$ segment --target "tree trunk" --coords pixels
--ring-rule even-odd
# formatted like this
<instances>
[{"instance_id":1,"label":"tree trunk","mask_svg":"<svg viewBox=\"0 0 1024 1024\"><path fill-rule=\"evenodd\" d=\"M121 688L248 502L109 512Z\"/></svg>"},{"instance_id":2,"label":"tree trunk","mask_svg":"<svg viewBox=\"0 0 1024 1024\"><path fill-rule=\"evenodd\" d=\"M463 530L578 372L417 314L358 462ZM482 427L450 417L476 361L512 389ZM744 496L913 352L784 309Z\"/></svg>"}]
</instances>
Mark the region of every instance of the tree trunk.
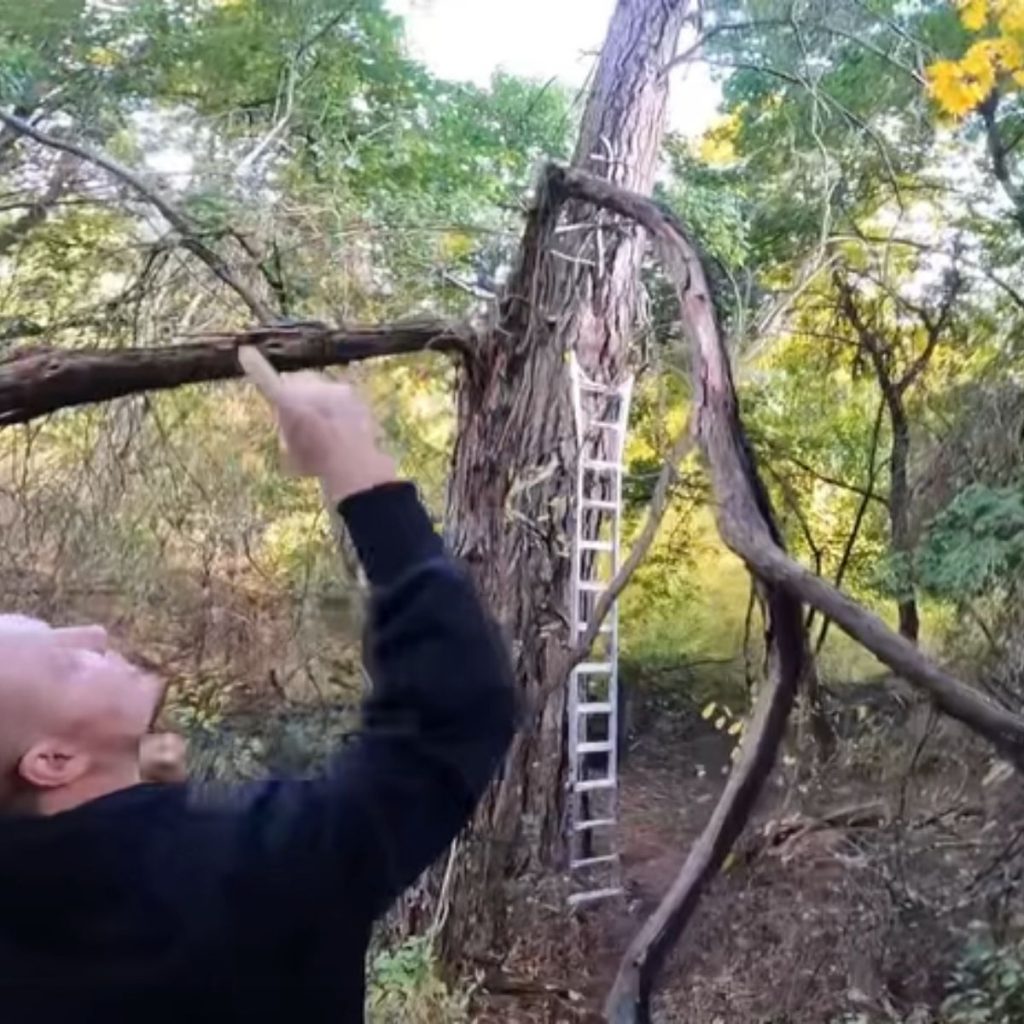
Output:
<instances>
[{"instance_id":1,"label":"tree trunk","mask_svg":"<svg viewBox=\"0 0 1024 1024\"><path fill-rule=\"evenodd\" d=\"M890 458L890 488L889 507L891 550L899 565L900 595L898 601L899 633L911 642L917 644L919 639L920 621L912 577L913 540L910 527L910 497L909 482L910 428L900 394L887 395L892 435L892 450Z\"/></svg>"},{"instance_id":2,"label":"tree trunk","mask_svg":"<svg viewBox=\"0 0 1024 1024\"><path fill-rule=\"evenodd\" d=\"M484 805L463 850L443 944L448 955L467 956L504 944L504 880L524 872L560 866L564 849L565 693L557 677L565 675L577 439L565 359L574 351L589 376L611 382L623 373L641 304L640 267L646 245L641 227L583 204L553 203L543 187L523 240L519 266L505 291L495 332L482 343L464 371L459 394L459 428L450 484L448 515L453 549L465 560L510 639L527 716L500 778ZM672 57L691 0L618 0L584 116L574 164L638 192L652 189L664 124L668 84L661 71Z\"/></svg>"}]
</instances>

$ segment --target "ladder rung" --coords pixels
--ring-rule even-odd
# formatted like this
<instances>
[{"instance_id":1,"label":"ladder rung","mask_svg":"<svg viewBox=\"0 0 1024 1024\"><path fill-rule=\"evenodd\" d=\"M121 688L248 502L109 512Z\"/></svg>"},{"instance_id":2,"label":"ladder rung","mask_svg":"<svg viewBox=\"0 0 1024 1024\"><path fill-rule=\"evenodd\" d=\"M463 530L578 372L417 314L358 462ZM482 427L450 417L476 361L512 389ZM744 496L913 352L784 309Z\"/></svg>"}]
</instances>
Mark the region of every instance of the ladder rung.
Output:
<instances>
[{"instance_id":1,"label":"ladder rung","mask_svg":"<svg viewBox=\"0 0 1024 1024\"><path fill-rule=\"evenodd\" d=\"M582 498L582 507L612 511L618 511L619 507L618 503L610 500Z\"/></svg>"},{"instance_id":2,"label":"ladder rung","mask_svg":"<svg viewBox=\"0 0 1024 1024\"><path fill-rule=\"evenodd\" d=\"M594 867L605 865L616 864L619 860L619 854L612 854L601 856L581 859L570 862L570 869L575 870L588 869Z\"/></svg>"},{"instance_id":3,"label":"ladder rung","mask_svg":"<svg viewBox=\"0 0 1024 1024\"><path fill-rule=\"evenodd\" d=\"M614 625L610 622L604 622L599 629L599 635L606 635L611 634L614 630ZM586 633L590 628L589 623L579 623L577 629L582 633Z\"/></svg>"},{"instance_id":4,"label":"ladder rung","mask_svg":"<svg viewBox=\"0 0 1024 1024\"><path fill-rule=\"evenodd\" d=\"M607 889L597 890L590 892L575 894L568 898L569 907L577 907L602 900L616 897L622 895L623 891L621 888L609 888Z\"/></svg>"},{"instance_id":5,"label":"ladder rung","mask_svg":"<svg viewBox=\"0 0 1024 1024\"><path fill-rule=\"evenodd\" d=\"M613 750L613 746L611 742L605 741L595 742L586 742L578 744L577 749L577 754L604 753L609 753Z\"/></svg>"},{"instance_id":6,"label":"ladder rung","mask_svg":"<svg viewBox=\"0 0 1024 1024\"><path fill-rule=\"evenodd\" d=\"M595 420L590 423L592 428L614 430L622 429L622 424L617 421L603 421Z\"/></svg>"},{"instance_id":7,"label":"ladder rung","mask_svg":"<svg viewBox=\"0 0 1024 1024\"><path fill-rule=\"evenodd\" d=\"M611 778L606 778L602 779L594 779L582 781L575 783L573 788L575 793L581 793L601 790L612 789L616 788L616 781Z\"/></svg>"},{"instance_id":8,"label":"ladder rung","mask_svg":"<svg viewBox=\"0 0 1024 1024\"><path fill-rule=\"evenodd\" d=\"M614 666L609 662L584 662L576 666L574 671L578 675L605 674L610 674L613 670Z\"/></svg>"},{"instance_id":9,"label":"ladder rung","mask_svg":"<svg viewBox=\"0 0 1024 1024\"><path fill-rule=\"evenodd\" d=\"M585 470L591 470L599 472L608 472L619 473L623 472L623 467L621 463L606 460L588 459L582 459L582 465Z\"/></svg>"},{"instance_id":10,"label":"ladder rung","mask_svg":"<svg viewBox=\"0 0 1024 1024\"><path fill-rule=\"evenodd\" d=\"M617 822L616 819L606 818L608 819L597 819L586 821L575 822L572 829L576 832L581 832L595 830L601 828L608 828L616 826Z\"/></svg>"},{"instance_id":11,"label":"ladder rung","mask_svg":"<svg viewBox=\"0 0 1024 1024\"><path fill-rule=\"evenodd\" d=\"M577 714L581 716L598 715L611 715L613 708L611 703L596 702L578 704L576 708Z\"/></svg>"},{"instance_id":12,"label":"ladder rung","mask_svg":"<svg viewBox=\"0 0 1024 1024\"><path fill-rule=\"evenodd\" d=\"M610 553L614 551L614 544L612 541L590 540L580 540L580 550L584 551L605 552Z\"/></svg>"},{"instance_id":13,"label":"ladder rung","mask_svg":"<svg viewBox=\"0 0 1024 1024\"><path fill-rule=\"evenodd\" d=\"M608 582L602 581L581 581L578 581L578 588L580 592L591 593L603 593L608 587Z\"/></svg>"}]
</instances>

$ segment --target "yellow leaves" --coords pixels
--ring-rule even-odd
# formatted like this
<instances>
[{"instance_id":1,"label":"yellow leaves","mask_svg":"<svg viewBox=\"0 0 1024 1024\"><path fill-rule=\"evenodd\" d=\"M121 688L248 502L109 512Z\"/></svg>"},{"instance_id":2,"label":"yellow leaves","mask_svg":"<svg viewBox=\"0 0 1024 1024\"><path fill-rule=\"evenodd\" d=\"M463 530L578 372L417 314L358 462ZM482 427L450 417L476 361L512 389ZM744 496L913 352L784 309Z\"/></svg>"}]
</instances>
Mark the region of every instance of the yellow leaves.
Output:
<instances>
[{"instance_id":1,"label":"yellow leaves","mask_svg":"<svg viewBox=\"0 0 1024 1024\"><path fill-rule=\"evenodd\" d=\"M1024 0L1003 0L1003 3L994 3L999 31L1005 35L1024 34Z\"/></svg>"},{"instance_id":2,"label":"yellow leaves","mask_svg":"<svg viewBox=\"0 0 1024 1024\"><path fill-rule=\"evenodd\" d=\"M736 718L730 708L712 701L702 709L701 716L706 721L713 721L713 727L720 732L724 732L730 737L734 738L738 737L744 732L745 724L743 720Z\"/></svg>"},{"instance_id":3,"label":"yellow leaves","mask_svg":"<svg viewBox=\"0 0 1024 1024\"><path fill-rule=\"evenodd\" d=\"M943 111L955 117L963 117L978 107L990 94L996 83L996 68L989 54L981 45L977 43L961 61L944 60L936 62L928 70L929 87L931 94Z\"/></svg>"},{"instance_id":4,"label":"yellow leaves","mask_svg":"<svg viewBox=\"0 0 1024 1024\"><path fill-rule=\"evenodd\" d=\"M473 237L467 233L453 230L442 233L439 237L438 242L439 255L442 261L446 263L462 261L473 253L475 246Z\"/></svg>"},{"instance_id":5,"label":"yellow leaves","mask_svg":"<svg viewBox=\"0 0 1024 1024\"><path fill-rule=\"evenodd\" d=\"M977 32L981 30L986 26L988 19L988 0L957 0L962 24L968 31Z\"/></svg>"},{"instance_id":6,"label":"yellow leaves","mask_svg":"<svg viewBox=\"0 0 1024 1024\"><path fill-rule=\"evenodd\" d=\"M1018 40L1008 36L1003 36L995 38L983 40L972 46L964 60L971 58L977 63L985 61L999 72L1010 73L1018 71L1024 64L1024 48Z\"/></svg>"},{"instance_id":7,"label":"yellow leaves","mask_svg":"<svg viewBox=\"0 0 1024 1024\"><path fill-rule=\"evenodd\" d=\"M955 119L960 119L977 109L1002 82L1014 88L1024 87L1024 20L1024 0L955 0L963 26L969 31L980 32L993 24L1000 33L974 42L961 59L945 59L936 61L927 70L929 92L942 111Z\"/></svg>"},{"instance_id":8,"label":"yellow leaves","mask_svg":"<svg viewBox=\"0 0 1024 1024\"><path fill-rule=\"evenodd\" d=\"M710 165L717 166L725 166L735 162L738 157L736 145L742 122L742 107L716 120L701 139L698 148L698 154L701 160Z\"/></svg>"},{"instance_id":9,"label":"yellow leaves","mask_svg":"<svg viewBox=\"0 0 1024 1024\"><path fill-rule=\"evenodd\" d=\"M980 32L993 22L1002 34L1007 35L1024 32L1024 0L956 0L961 22L965 29L971 32Z\"/></svg>"}]
</instances>

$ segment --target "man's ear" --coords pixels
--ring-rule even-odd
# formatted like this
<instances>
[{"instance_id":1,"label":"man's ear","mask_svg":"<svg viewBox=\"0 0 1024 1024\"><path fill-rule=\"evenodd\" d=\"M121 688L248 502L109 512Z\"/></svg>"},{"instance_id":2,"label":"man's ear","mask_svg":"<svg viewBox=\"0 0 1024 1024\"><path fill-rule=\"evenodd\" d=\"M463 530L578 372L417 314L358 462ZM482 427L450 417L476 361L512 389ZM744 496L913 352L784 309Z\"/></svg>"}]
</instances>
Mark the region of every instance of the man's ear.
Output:
<instances>
[{"instance_id":1,"label":"man's ear","mask_svg":"<svg viewBox=\"0 0 1024 1024\"><path fill-rule=\"evenodd\" d=\"M56 789L78 781L89 770L90 762L86 753L73 744L53 739L44 739L33 745L23 756L18 765L18 774L23 781L38 789Z\"/></svg>"}]
</instances>

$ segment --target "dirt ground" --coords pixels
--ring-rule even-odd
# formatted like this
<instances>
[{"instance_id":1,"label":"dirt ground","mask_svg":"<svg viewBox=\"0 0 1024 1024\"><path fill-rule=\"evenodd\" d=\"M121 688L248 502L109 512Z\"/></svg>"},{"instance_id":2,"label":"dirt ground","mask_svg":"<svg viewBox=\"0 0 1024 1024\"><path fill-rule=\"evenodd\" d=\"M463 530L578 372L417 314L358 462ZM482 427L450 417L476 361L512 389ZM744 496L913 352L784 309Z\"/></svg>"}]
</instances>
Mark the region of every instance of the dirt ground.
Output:
<instances>
[{"instance_id":1,"label":"dirt ground","mask_svg":"<svg viewBox=\"0 0 1024 1024\"><path fill-rule=\"evenodd\" d=\"M972 921L1017 928L1024 926L1024 797L1018 779L956 728L924 712L897 730L868 724L834 764L815 773L798 772L793 758L776 773L734 860L706 897L659 984L654 1019L674 1024L831 1024L858 1013L873 1024L929 1024L945 990L949 971ZM622 855L625 897L567 920L555 894L534 889L531 931L499 971L485 971L475 1021L593 1022L628 942L664 895L716 803L730 763L729 741L691 714L664 715L632 744L622 771Z\"/></svg>"}]
</instances>

